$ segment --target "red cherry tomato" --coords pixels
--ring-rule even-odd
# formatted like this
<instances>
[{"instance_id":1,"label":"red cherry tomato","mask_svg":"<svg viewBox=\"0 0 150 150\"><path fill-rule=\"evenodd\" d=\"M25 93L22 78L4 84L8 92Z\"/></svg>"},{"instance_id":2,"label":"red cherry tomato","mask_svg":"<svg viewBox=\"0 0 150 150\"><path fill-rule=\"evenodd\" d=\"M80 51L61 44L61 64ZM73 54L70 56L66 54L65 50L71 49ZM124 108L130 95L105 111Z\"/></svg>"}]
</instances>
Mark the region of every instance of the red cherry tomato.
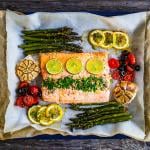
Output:
<instances>
[{"instance_id":1,"label":"red cherry tomato","mask_svg":"<svg viewBox=\"0 0 150 150\"><path fill-rule=\"evenodd\" d=\"M15 105L23 108L25 105L23 101L24 97L25 96L21 96L17 97Z\"/></svg>"},{"instance_id":2,"label":"red cherry tomato","mask_svg":"<svg viewBox=\"0 0 150 150\"><path fill-rule=\"evenodd\" d=\"M127 58L125 61L126 66L127 65L129 64L129 60Z\"/></svg>"},{"instance_id":3,"label":"red cherry tomato","mask_svg":"<svg viewBox=\"0 0 150 150\"><path fill-rule=\"evenodd\" d=\"M125 76L123 78L124 81L134 81L135 76L134 72L127 72Z\"/></svg>"},{"instance_id":4,"label":"red cherry tomato","mask_svg":"<svg viewBox=\"0 0 150 150\"><path fill-rule=\"evenodd\" d=\"M134 65L136 63L136 59L134 54L132 53L131 52L128 56L129 63L132 65Z\"/></svg>"},{"instance_id":5,"label":"red cherry tomato","mask_svg":"<svg viewBox=\"0 0 150 150\"><path fill-rule=\"evenodd\" d=\"M130 66L128 64L126 67L127 71L132 72L135 70Z\"/></svg>"},{"instance_id":6,"label":"red cherry tomato","mask_svg":"<svg viewBox=\"0 0 150 150\"><path fill-rule=\"evenodd\" d=\"M30 107L33 105L38 104L38 100L37 97L34 97L30 95L26 95L25 97L24 95L23 101L25 105L25 106Z\"/></svg>"},{"instance_id":7,"label":"red cherry tomato","mask_svg":"<svg viewBox=\"0 0 150 150\"><path fill-rule=\"evenodd\" d=\"M109 59L108 63L110 68L113 69L118 68L120 65L119 60L115 59L116 58L113 58Z\"/></svg>"},{"instance_id":8,"label":"red cherry tomato","mask_svg":"<svg viewBox=\"0 0 150 150\"><path fill-rule=\"evenodd\" d=\"M21 81L23 82L20 82L18 88L28 87L29 85L29 83L25 81Z\"/></svg>"},{"instance_id":9,"label":"red cherry tomato","mask_svg":"<svg viewBox=\"0 0 150 150\"><path fill-rule=\"evenodd\" d=\"M29 89L29 93L35 97L39 95L40 90L39 87L38 87L34 85L32 86L30 86Z\"/></svg>"},{"instance_id":10,"label":"red cherry tomato","mask_svg":"<svg viewBox=\"0 0 150 150\"><path fill-rule=\"evenodd\" d=\"M115 80L119 80L120 78L120 74L118 70L114 70L116 71L113 71L112 76L113 79Z\"/></svg>"}]
</instances>

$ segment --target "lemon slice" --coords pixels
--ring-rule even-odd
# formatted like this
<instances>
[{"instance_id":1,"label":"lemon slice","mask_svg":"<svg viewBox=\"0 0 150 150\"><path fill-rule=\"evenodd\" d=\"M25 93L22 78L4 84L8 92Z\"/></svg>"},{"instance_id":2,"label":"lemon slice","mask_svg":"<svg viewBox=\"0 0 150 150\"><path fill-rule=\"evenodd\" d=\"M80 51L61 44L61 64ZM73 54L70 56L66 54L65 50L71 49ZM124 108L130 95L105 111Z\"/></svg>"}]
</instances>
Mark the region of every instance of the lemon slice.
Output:
<instances>
[{"instance_id":1,"label":"lemon slice","mask_svg":"<svg viewBox=\"0 0 150 150\"><path fill-rule=\"evenodd\" d=\"M52 121L50 117L46 117L46 111L47 107L46 106L42 106L38 111L37 113L37 117L41 125L47 126L52 124L54 123L53 119Z\"/></svg>"},{"instance_id":2,"label":"lemon slice","mask_svg":"<svg viewBox=\"0 0 150 150\"><path fill-rule=\"evenodd\" d=\"M62 61L60 61L57 59L52 59L48 61L46 65L46 70L47 68L48 73L53 74L60 74L58 73L62 72L63 68L63 66L61 62Z\"/></svg>"},{"instance_id":3,"label":"lemon slice","mask_svg":"<svg viewBox=\"0 0 150 150\"><path fill-rule=\"evenodd\" d=\"M105 39L105 37L103 31L96 29L97 30L92 30L89 34L88 39L90 44L95 47L99 47L99 44L100 46L102 42L103 43Z\"/></svg>"},{"instance_id":4,"label":"lemon slice","mask_svg":"<svg viewBox=\"0 0 150 150\"><path fill-rule=\"evenodd\" d=\"M31 107L30 107L28 111L28 117L31 122L35 124L39 124L39 122L37 118L37 114L38 110L42 107L38 105L36 105Z\"/></svg>"},{"instance_id":5,"label":"lemon slice","mask_svg":"<svg viewBox=\"0 0 150 150\"><path fill-rule=\"evenodd\" d=\"M90 73L95 74L99 74L103 71L104 67L104 65L102 61L95 57L96 58L93 58L89 59L87 63L86 64L86 70Z\"/></svg>"},{"instance_id":6,"label":"lemon slice","mask_svg":"<svg viewBox=\"0 0 150 150\"><path fill-rule=\"evenodd\" d=\"M113 32L111 31L103 31L103 33L105 37L105 38L104 42L100 44L101 47L105 49L111 49L113 46Z\"/></svg>"},{"instance_id":7,"label":"lemon slice","mask_svg":"<svg viewBox=\"0 0 150 150\"><path fill-rule=\"evenodd\" d=\"M113 46L116 50L117 49L123 50L128 48L129 46L129 38L127 34L122 32L114 32L113 37Z\"/></svg>"},{"instance_id":8,"label":"lemon slice","mask_svg":"<svg viewBox=\"0 0 150 150\"><path fill-rule=\"evenodd\" d=\"M56 121L54 122L62 120L64 113L62 107L57 104L52 104L48 106L46 110L46 116L50 118L52 119L50 120Z\"/></svg>"},{"instance_id":9,"label":"lemon slice","mask_svg":"<svg viewBox=\"0 0 150 150\"><path fill-rule=\"evenodd\" d=\"M69 73L73 74L77 74L81 72L82 68L82 64L80 60L76 58L71 58L67 61L66 66L66 68Z\"/></svg>"}]
</instances>

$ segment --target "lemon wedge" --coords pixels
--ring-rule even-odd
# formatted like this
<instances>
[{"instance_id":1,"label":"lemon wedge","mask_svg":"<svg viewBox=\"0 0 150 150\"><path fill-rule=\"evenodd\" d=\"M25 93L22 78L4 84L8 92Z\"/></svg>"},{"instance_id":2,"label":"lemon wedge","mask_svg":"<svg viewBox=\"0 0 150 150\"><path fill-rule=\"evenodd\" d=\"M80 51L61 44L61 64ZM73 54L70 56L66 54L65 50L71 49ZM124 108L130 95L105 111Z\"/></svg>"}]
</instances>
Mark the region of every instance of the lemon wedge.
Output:
<instances>
[{"instance_id":1,"label":"lemon wedge","mask_svg":"<svg viewBox=\"0 0 150 150\"><path fill-rule=\"evenodd\" d=\"M104 66L103 62L96 57L94 58L92 58L87 61L86 66L86 70L90 73L94 74L98 74L102 72L104 68Z\"/></svg>"},{"instance_id":2,"label":"lemon wedge","mask_svg":"<svg viewBox=\"0 0 150 150\"><path fill-rule=\"evenodd\" d=\"M61 106L57 104L52 104L48 106L46 110L46 116L50 118L52 120L56 122L60 121L61 120L62 120L64 114L63 110Z\"/></svg>"},{"instance_id":3,"label":"lemon wedge","mask_svg":"<svg viewBox=\"0 0 150 150\"><path fill-rule=\"evenodd\" d=\"M122 32L114 32L113 37L113 47L116 49L123 50L129 48L129 37L126 33Z\"/></svg>"},{"instance_id":4,"label":"lemon wedge","mask_svg":"<svg viewBox=\"0 0 150 150\"><path fill-rule=\"evenodd\" d=\"M46 111L47 107L46 106L42 106L38 111L37 113L37 117L39 121L40 124L46 126L53 124L54 122L51 118L46 116Z\"/></svg>"},{"instance_id":5,"label":"lemon wedge","mask_svg":"<svg viewBox=\"0 0 150 150\"><path fill-rule=\"evenodd\" d=\"M51 59L47 62L46 66L46 70L47 68L48 73L53 74L60 74L58 73L62 72L63 68L63 66L61 62L62 61L60 61L57 59Z\"/></svg>"},{"instance_id":6,"label":"lemon wedge","mask_svg":"<svg viewBox=\"0 0 150 150\"><path fill-rule=\"evenodd\" d=\"M111 31L103 31L103 35L104 33L105 38L104 42L100 44L100 48L101 47L104 49L111 49L113 46L113 32Z\"/></svg>"},{"instance_id":7,"label":"lemon wedge","mask_svg":"<svg viewBox=\"0 0 150 150\"><path fill-rule=\"evenodd\" d=\"M37 118L37 114L38 110L42 107L40 105L37 105L30 107L28 111L28 117L31 122L35 124L40 124Z\"/></svg>"},{"instance_id":8,"label":"lemon wedge","mask_svg":"<svg viewBox=\"0 0 150 150\"><path fill-rule=\"evenodd\" d=\"M82 65L81 61L77 58L71 58L67 61L66 66L66 68L68 72L72 74L76 74L80 73L82 69Z\"/></svg>"},{"instance_id":9,"label":"lemon wedge","mask_svg":"<svg viewBox=\"0 0 150 150\"><path fill-rule=\"evenodd\" d=\"M103 31L96 29L97 30L92 30L89 34L88 39L90 44L94 47L98 47L105 41L105 37Z\"/></svg>"}]
</instances>

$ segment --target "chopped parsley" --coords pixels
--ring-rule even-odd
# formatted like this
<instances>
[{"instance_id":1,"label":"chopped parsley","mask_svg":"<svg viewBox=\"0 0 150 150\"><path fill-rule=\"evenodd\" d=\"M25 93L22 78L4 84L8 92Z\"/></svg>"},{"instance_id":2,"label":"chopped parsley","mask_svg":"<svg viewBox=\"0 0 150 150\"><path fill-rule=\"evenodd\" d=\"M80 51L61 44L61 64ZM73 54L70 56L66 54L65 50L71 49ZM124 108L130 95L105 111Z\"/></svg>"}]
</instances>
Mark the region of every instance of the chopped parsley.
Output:
<instances>
[{"instance_id":1,"label":"chopped parsley","mask_svg":"<svg viewBox=\"0 0 150 150\"><path fill-rule=\"evenodd\" d=\"M98 90L103 90L105 89L107 85L105 80L103 79L105 78L100 77L90 76L85 78L73 79L73 77L72 76L69 76L55 80L51 78L49 78L45 80L43 80L42 86L45 87L46 87L50 90L61 89L69 89L80 90L86 92L94 92Z\"/></svg>"}]
</instances>

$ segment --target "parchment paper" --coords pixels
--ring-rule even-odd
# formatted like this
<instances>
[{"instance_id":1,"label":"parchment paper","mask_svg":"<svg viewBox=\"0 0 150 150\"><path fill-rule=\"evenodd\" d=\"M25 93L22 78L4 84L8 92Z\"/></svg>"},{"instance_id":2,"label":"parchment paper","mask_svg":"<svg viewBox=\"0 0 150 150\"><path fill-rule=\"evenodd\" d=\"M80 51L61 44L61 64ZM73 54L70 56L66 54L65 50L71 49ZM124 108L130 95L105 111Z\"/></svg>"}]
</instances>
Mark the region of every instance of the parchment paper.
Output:
<instances>
[{"instance_id":1,"label":"parchment paper","mask_svg":"<svg viewBox=\"0 0 150 150\"><path fill-rule=\"evenodd\" d=\"M145 78L144 82L145 80L144 92L145 90L144 94L145 108L145 132L146 134L145 141L150 141L150 12L147 12L147 18L146 33L145 48L145 57L144 59L145 63L144 67L145 65L144 80Z\"/></svg>"},{"instance_id":2,"label":"parchment paper","mask_svg":"<svg viewBox=\"0 0 150 150\"><path fill-rule=\"evenodd\" d=\"M145 25L146 13L141 13L135 14L109 18L99 16L87 13L36 13L28 16L22 15L18 15L10 11L8 11L6 15L7 44L7 60L8 82L8 86L10 93L9 99L10 101L9 105L8 105L5 117L5 123L4 132L13 132L24 128L30 126L34 127L38 130L42 130L48 128L53 129L75 135L87 135L110 136L120 133L125 134L138 139L143 139L145 135L144 126L144 116L143 93L143 79L144 65L143 61L144 51L145 29ZM121 30L129 34L133 41L133 47L136 51L137 57L142 69L137 75L136 81L139 86L139 91L134 101L129 107L129 111L134 115L134 119L131 121L115 124L111 124L103 126L97 126L93 128L84 131L78 130L71 133L64 125L64 124L72 112L68 109L66 113L62 123L53 125L49 127L43 127L36 125L31 124L27 118L26 114L26 110L18 107L14 106L15 98L15 90L17 85L18 79L15 74L15 68L16 64L23 56L20 49L19 50L18 45L22 43L22 39L20 37L20 31L24 28L30 29L45 28L55 28L65 26L73 27L75 31L82 35L88 31L95 28L115 30ZM87 41L83 45L83 47L85 52L89 51L93 51Z\"/></svg>"}]
</instances>

